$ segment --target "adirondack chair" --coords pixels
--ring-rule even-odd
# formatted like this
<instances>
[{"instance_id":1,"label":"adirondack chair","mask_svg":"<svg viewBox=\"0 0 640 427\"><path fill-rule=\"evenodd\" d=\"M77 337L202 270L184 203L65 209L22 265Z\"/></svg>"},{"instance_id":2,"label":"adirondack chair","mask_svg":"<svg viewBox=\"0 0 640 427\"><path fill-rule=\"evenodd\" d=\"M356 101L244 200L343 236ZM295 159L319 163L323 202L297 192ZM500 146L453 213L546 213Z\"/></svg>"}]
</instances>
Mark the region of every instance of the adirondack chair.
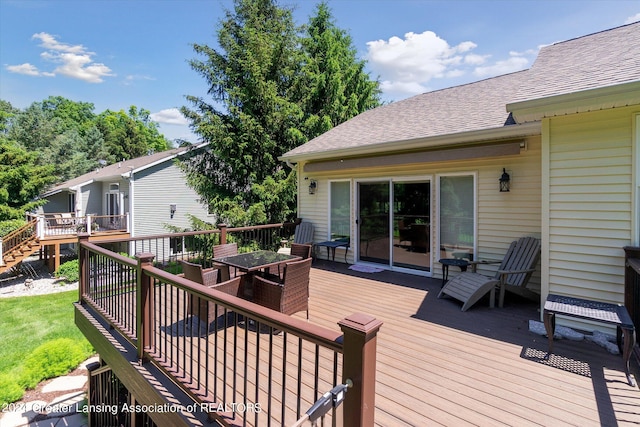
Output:
<instances>
[{"instance_id":1,"label":"adirondack chair","mask_svg":"<svg viewBox=\"0 0 640 427\"><path fill-rule=\"evenodd\" d=\"M314 227L312 223L307 221L303 221L295 227L294 238L293 243L307 245L312 245L313 241ZM291 254L291 247L283 247L278 250L278 252L283 253Z\"/></svg>"},{"instance_id":2,"label":"adirondack chair","mask_svg":"<svg viewBox=\"0 0 640 427\"><path fill-rule=\"evenodd\" d=\"M488 262L476 261L471 263L473 271L459 274L444 285L439 293L438 298L448 295L463 302L462 311L465 311L490 291L490 307L493 308L495 303L495 290L498 286L500 290L499 307L503 307L505 291L513 292L529 298L536 298L540 296L525 288L534 271L540 255L540 241L533 237L523 237L516 241L512 242L494 277L489 277L475 272L477 265Z\"/></svg>"}]
</instances>

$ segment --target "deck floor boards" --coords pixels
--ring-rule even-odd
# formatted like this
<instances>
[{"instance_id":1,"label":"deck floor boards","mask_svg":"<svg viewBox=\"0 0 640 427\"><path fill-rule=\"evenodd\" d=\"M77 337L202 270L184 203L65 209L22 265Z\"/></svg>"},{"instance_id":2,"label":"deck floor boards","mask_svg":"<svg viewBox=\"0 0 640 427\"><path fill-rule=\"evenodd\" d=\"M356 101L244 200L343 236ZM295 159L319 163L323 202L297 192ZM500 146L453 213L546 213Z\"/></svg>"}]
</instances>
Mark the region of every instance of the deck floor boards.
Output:
<instances>
[{"instance_id":1,"label":"deck floor boards","mask_svg":"<svg viewBox=\"0 0 640 427\"><path fill-rule=\"evenodd\" d=\"M367 313L384 322L378 335L376 401L376 424L381 426L469 425L498 426L509 425L528 426L543 425L566 426L635 425L640 424L640 389L630 387L626 382L621 358L588 341L579 342L559 341L554 345L555 354L547 361L542 360L547 348L547 339L529 331L529 320L541 321L538 305L508 293L504 308L489 309L487 296L466 312L460 312L461 303L449 298L437 299L441 280L390 272L368 273L352 272L339 263L317 262L311 272L310 321L335 330L337 321L355 312Z\"/></svg>"},{"instance_id":2,"label":"deck floor boards","mask_svg":"<svg viewBox=\"0 0 640 427\"><path fill-rule=\"evenodd\" d=\"M555 352L548 361L543 360L547 347L547 339L529 331L529 320L540 320L539 305L508 293L504 308L489 309L488 296L465 312L460 312L461 302L448 298L437 299L441 280L392 272L368 273L353 272L341 263L317 261L313 264L310 283L310 322L339 331L338 321L354 313L366 313L384 322L377 339L376 425L383 427L476 425L487 426L640 426L640 389L628 386L624 373L622 359L591 342L557 341L554 346ZM269 335L238 328L239 367L243 365L246 333L248 366L247 385L249 400L260 403L266 412L269 402L264 388L269 378ZM311 350L303 355L303 400L300 404L303 414L314 400L311 389L314 381L312 344L306 343ZM282 382L284 333L273 337L271 376L278 385ZM297 338L289 336L286 349L288 389L297 383L297 371L291 362L297 362ZM173 344L194 346L186 354L215 346L214 335L224 333L223 329L201 337L186 337ZM332 356L323 353L320 358L321 387L322 393L333 366ZM293 390L286 395L287 421L296 412L298 404ZM209 361L209 371L226 369L221 361L224 350L221 338L218 343L218 362ZM233 378L233 369L227 364L227 393ZM267 413L260 413L257 425L266 425ZM632 371L639 380L637 365L633 362ZM273 421L279 422L281 414L272 414ZM281 396L271 396L274 404L281 400ZM225 386L220 379L217 386L220 390ZM296 317L305 319L305 313L297 313ZM241 374L235 381L244 381ZM256 357L259 361L256 374Z\"/></svg>"}]
</instances>

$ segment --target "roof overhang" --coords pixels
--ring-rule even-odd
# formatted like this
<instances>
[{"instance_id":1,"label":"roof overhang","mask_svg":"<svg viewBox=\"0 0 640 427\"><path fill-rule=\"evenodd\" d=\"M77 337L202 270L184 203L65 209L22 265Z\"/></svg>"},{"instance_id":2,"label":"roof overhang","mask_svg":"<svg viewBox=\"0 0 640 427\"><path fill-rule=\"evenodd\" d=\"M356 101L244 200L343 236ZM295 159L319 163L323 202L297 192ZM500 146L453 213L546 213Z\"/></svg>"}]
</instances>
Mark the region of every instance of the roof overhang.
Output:
<instances>
[{"instance_id":1,"label":"roof overhang","mask_svg":"<svg viewBox=\"0 0 640 427\"><path fill-rule=\"evenodd\" d=\"M290 163L307 162L324 160L379 156L391 153L414 152L442 148L452 148L464 146L485 144L489 145L541 134L541 124L538 122L531 123L511 125L488 129L472 131L401 141L390 141L382 143L356 147L294 154L285 154L278 159Z\"/></svg>"},{"instance_id":2,"label":"roof overhang","mask_svg":"<svg viewBox=\"0 0 640 427\"><path fill-rule=\"evenodd\" d=\"M640 104L640 80L631 82L553 96L510 103L506 105L507 111L512 113L517 123L538 122L543 118L548 117L623 107Z\"/></svg>"}]
</instances>

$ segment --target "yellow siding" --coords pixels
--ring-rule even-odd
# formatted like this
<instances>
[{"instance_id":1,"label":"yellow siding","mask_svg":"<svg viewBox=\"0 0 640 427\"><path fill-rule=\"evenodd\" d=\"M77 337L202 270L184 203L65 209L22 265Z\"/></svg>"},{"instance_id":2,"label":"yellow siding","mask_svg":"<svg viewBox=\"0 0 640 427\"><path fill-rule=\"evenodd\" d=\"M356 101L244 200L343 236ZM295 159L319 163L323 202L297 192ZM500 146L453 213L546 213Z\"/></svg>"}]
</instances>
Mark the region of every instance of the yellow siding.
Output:
<instances>
[{"instance_id":1,"label":"yellow siding","mask_svg":"<svg viewBox=\"0 0 640 427\"><path fill-rule=\"evenodd\" d=\"M632 242L633 216L633 153L632 122L634 110L629 107L604 111L570 115L548 119L548 162L545 166L548 171L548 191L545 197L548 204L548 242L547 258L543 261L548 269L548 283L542 287L550 292L622 304L624 297L624 246Z\"/></svg>"},{"instance_id":2,"label":"yellow siding","mask_svg":"<svg viewBox=\"0 0 640 427\"><path fill-rule=\"evenodd\" d=\"M477 249L480 258L502 258L510 242L524 235L533 235L540 238L541 230L541 141L539 136L527 139L527 146L519 155L450 162L423 163L381 168L367 168L320 173L301 173L299 184L301 188L299 202L299 217L314 222L315 228L315 241L326 240L327 235L329 180L336 179L350 179L352 183L352 224L355 222L357 201L354 184L358 179L409 177L428 177L432 179L432 215L435 234L437 213L435 180L439 174L463 172L477 173L478 203ZM511 176L511 191L507 193L500 193L498 180L502 172L505 167ZM435 269L434 273L436 277L440 275L439 252L432 246L431 255L431 264ZM313 195L309 195L307 190L310 178L318 181L318 191ZM539 288L540 276L539 272L534 275L530 283L533 289ZM349 252L349 262L354 262L354 247ZM352 226L352 243L356 238L355 231ZM343 252L337 252L336 259L342 259ZM484 273L492 274L492 268L488 266Z\"/></svg>"}]
</instances>

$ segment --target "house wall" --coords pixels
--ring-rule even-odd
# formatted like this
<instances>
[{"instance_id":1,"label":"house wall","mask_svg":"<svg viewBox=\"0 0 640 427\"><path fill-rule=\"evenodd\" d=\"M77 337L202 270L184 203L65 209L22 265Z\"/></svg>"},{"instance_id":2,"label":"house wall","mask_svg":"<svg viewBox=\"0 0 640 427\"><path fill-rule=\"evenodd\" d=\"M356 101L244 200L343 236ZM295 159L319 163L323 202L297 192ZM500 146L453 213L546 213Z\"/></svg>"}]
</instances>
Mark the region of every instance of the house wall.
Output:
<instances>
[{"instance_id":1,"label":"house wall","mask_svg":"<svg viewBox=\"0 0 640 427\"><path fill-rule=\"evenodd\" d=\"M524 235L541 236L541 157L542 149L540 136L526 139L526 148L516 155L469 160L410 164L399 166L380 168L363 168L355 170L341 170L311 174L299 173L299 217L314 223L315 229L314 241L319 242L328 239L329 180L346 179L351 180L352 218L351 241L357 243L355 226L357 199L355 182L359 179L401 177L432 177L432 213L433 233L437 233L437 221L436 187L435 182L439 174L466 172L477 173L477 249L479 258L501 259L512 241ZM511 176L511 191L507 193L500 193L498 180L502 173L502 168L506 168ZM440 276L439 252L433 240L431 251L431 263L436 277ZM309 195L307 189L311 179L317 180L319 186L315 195ZM530 284L533 289L540 287L540 275L538 271L531 280ZM348 262L353 263L357 249L354 243L349 251ZM493 275L495 266L482 266L486 269L478 271ZM344 252L339 249L336 253L336 260L342 260ZM326 253L320 250L319 256L326 257ZM299 171L303 171L303 165L299 165ZM451 275L455 273L452 268Z\"/></svg>"},{"instance_id":2,"label":"house wall","mask_svg":"<svg viewBox=\"0 0 640 427\"><path fill-rule=\"evenodd\" d=\"M68 192L64 191L47 197L47 202L42 208L42 213L59 213L68 212Z\"/></svg>"},{"instance_id":3,"label":"house wall","mask_svg":"<svg viewBox=\"0 0 640 427\"><path fill-rule=\"evenodd\" d=\"M624 299L624 255L623 246L638 243L633 236L637 214L634 207L635 200L633 183L635 179L633 123L639 110L638 106L562 116L544 120L543 129L545 134L543 166L549 181L544 185L545 237L543 241L543 275L548 281L543 282L543 296L550 292L614 303L622 303Z\"/></svg>"},{"instance_id":4,"label":"house wall","mask_svg":"<svg viewBox=\"0 0 640 427\"><path fill-rule=\"evenodd\" d=\"M187 186L185 177L179 168L173 164L173 161L168 161L146 169L135 174L133 186L134 196L134 230L135 236L140 236L167 233L166 224L184 229L192 228L187 215L193 215L205 221L210 216L206 208L199 201L200 197L194 190ZM170 217L170 204L175 204L177 208L173 218Z\"/></svg>"},{"instance_id":5,"label":"house wall","mask_svg":"<svg viewBox=\"0 0 640 427\"><path fill-rule=\"evenodd\" d=\"M103 204L102 202L104 197L102 187L102 183L98 182L95 182L82 187L81 194L81 211L83 215L92 214L103 215Z\"/></svg>"}]
</instances>

